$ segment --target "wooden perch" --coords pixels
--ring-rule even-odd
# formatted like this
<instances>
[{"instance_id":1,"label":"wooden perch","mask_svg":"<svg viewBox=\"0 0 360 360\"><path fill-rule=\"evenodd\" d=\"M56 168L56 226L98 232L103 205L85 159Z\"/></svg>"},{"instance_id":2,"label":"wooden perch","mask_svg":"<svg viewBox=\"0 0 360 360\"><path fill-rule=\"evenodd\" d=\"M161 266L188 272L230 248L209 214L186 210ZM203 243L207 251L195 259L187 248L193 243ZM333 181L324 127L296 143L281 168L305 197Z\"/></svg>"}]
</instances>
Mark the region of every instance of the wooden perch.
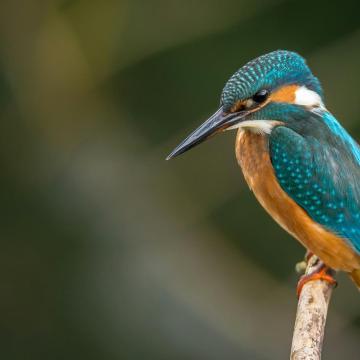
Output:
<instances>
[{"instance_id":1,"label":"wooden perch","mask_svg":"<svg viewBox=\"0 0 360 360\"><path fill-rule=\"evenodd\" d=\"M320 360L321 356L323 340L329 302L332 294L333 286L327 282L322 280L310 281L304 285L299 298L292 343L290 360ZM307 263L305 274L309 274L313 271L318 260L317 256L312 256Z\"/></svg>"}]
</instances>

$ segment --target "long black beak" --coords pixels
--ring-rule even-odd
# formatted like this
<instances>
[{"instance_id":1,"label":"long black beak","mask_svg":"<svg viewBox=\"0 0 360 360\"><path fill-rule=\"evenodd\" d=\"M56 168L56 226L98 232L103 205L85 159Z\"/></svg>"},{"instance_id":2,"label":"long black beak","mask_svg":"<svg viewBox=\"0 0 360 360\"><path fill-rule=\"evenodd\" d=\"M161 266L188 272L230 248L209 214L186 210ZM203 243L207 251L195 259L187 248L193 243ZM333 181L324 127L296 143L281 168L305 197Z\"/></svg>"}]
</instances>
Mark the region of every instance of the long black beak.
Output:
<instances>
[{"instance_id":1,"label":"long black beak","mask_svg":"<svg viewBox=\"0 0 360 360\"><path fill-rule=\"evenodd\" d=\"M198 128L192 133L171 152L165 160L168 160L177 156L183 153L204 141L210 137L218 132L230 127L234 125L243 119L250 111L240 111L235 113L225 114L222 107L221 107L207 120Z\"/></svg>"}]
</instances>

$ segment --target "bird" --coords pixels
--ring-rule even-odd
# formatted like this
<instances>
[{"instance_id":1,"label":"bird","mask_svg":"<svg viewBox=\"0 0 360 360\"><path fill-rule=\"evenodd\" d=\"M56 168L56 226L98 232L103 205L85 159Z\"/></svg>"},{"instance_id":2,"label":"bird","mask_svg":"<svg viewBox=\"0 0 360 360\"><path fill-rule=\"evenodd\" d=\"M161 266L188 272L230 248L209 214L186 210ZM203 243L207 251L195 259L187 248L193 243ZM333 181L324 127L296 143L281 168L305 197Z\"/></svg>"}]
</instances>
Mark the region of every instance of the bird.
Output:
<instances>
[{"instance_id":1,"label":"bird","mask_svg":"<svg viewBox=\"0 0 360 360\"><path fill-rule=\"evenodd\" d=\"M307 254L316 256L319 260L315 270L311 273L300 278L297 289L299 297L304 284L319 278L333 285L337 284L332 271L343 271L349 274L360 291L360 149L358 144L325 106L324 94L319 79L313 74L304 58L296 52L285 50L277 50L258 57L250 61L233 74L226 83L222 91L218 110L176 147L166 159L171 159L183 153L218 133L228 130L237 129L235 148L236 159L242 170L245 180L259 202L276 222L306 248Z\"/></svg>"}]
</instances>

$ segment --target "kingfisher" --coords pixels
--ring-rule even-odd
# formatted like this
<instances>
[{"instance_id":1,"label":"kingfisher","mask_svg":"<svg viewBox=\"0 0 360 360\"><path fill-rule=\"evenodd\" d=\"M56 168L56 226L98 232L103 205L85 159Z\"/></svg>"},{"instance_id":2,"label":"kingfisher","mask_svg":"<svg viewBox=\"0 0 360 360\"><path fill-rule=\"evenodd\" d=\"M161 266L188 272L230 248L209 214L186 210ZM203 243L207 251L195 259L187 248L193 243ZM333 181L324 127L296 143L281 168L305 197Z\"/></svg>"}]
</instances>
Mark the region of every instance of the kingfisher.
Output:
<instances>
[{"instance_id":1,"label":"kingfisher","mask_svg":"<svg viewBox=\"0 0 360 360\"><path fill-rule=\"evenodd\" d=\"M307 249L307 253L318 256L319 262L314 272L302 277L298 284L298 296L305 282L320 279L336 285L331 270L347 272L360 290L360 149L357 143L325 106L323 92L319 79L314 76L303 57L293 51L279 50L261 56L247 63L231 76L222 91L219 109L173 150L167 160L179 155L190 149L216 134L231 129L237 129L235 149L237 161L242 170L245 180L259 202L278 224L301 243Z\"/></svg>"}]
</instances>

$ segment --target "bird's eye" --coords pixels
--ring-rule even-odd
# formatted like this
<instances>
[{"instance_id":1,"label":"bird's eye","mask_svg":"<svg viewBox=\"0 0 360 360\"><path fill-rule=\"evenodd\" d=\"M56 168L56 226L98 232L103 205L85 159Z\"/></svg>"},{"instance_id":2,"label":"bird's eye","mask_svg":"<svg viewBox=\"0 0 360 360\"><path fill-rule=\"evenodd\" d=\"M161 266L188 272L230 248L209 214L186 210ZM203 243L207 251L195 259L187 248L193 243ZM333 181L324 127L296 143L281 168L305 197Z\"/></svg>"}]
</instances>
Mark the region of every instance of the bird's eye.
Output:
<instances>
[{"instance_id":1,"label":"bird's eye","mask_svg":"<svg viewBox=\"0 0 360 360\"><path fill-rule=\"evenodd\" d=\"M267 89L260 89L254 96L253 94L252 100L257 103L261 103L265 101L268 97L270 93Z\"/></svg>"}]
</instances>

